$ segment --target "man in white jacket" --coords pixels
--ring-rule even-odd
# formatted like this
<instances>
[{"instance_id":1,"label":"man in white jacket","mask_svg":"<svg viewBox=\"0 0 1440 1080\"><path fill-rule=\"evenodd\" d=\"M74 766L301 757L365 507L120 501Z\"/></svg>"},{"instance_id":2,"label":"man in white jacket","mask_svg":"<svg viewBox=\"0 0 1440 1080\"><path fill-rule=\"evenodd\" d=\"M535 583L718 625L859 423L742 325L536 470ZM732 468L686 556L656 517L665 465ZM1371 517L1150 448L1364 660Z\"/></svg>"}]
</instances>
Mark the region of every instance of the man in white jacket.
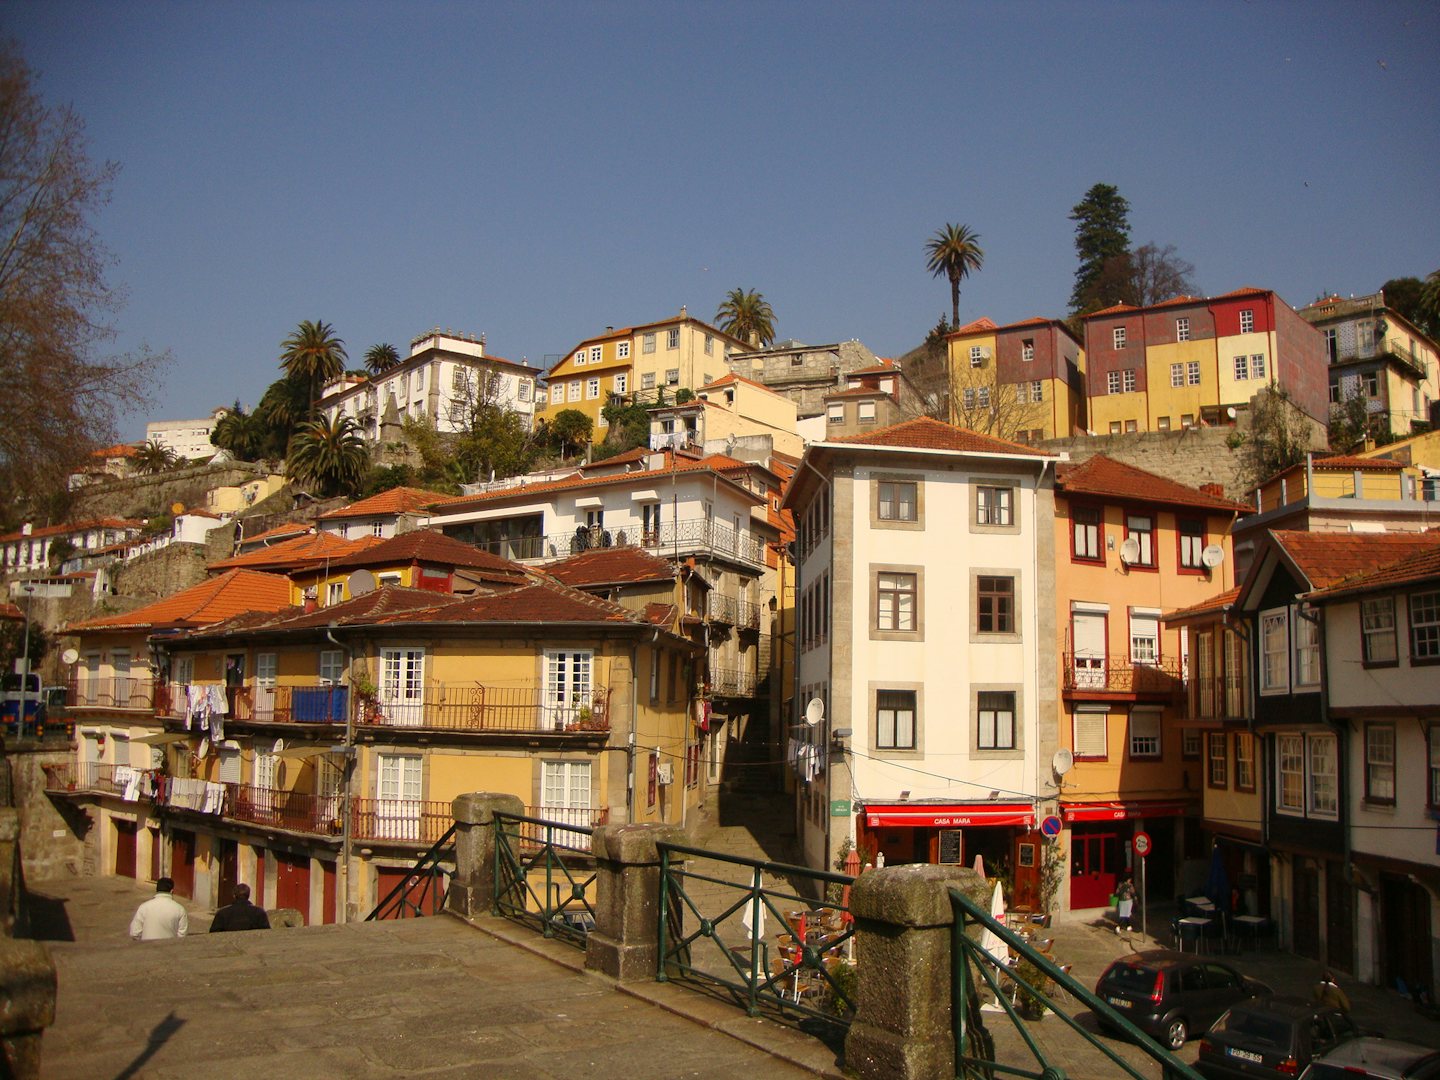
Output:
<instances>
[{"instance_id":1,"label":"man in white jacket","mask_svg":"<svg viewBox=\"0 0 1440 1080\"><path fill-rule=\"evenodd\" d=\"M172 896L173 882L170 877L160 877L156 883L156 895L139 906L130 924L130 937L139 941L180 938L186 936L188 928L187 909Z\"/></svg>"}]
</instances>

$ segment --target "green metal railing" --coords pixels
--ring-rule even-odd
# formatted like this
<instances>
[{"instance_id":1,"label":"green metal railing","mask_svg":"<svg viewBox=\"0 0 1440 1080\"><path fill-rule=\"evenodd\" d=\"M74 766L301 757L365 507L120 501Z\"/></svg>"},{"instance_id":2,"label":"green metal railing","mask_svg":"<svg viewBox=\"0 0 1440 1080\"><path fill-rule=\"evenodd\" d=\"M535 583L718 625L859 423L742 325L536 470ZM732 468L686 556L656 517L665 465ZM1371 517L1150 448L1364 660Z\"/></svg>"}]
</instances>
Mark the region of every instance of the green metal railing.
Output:
<instances>
[{"instance_id":1,"label":"green metal railing","mask_svg":"<svg viewBox=\"0 0 1440 1080\"><path fill-rule=\"evenodd\" d=\"M1166 1080L1204 1080L1192 1067L1182 1062L1028 943L957 889L948 890L954 914L952 954L952 1012L956 1053L956 1076L964 1079L1014 1076L1037 1080L1065 1080L1065 1070L1047 1055L1025 1023L1011 997L1012 992L1043 1004L1086 1042L1101 1051L1121 1074L1140 1080L1147 1076L1057 1005L1051 993L1052 985L1061 989L1124 1036L1158 1066ZM977 981L972 972L994 997L1039 1067L1031 1069L996 1061L994 1037L984 1024ZM1040 975L1025 977L971 939L967 931L976 925L994 934L1017 958L1017 963L1028 962Z\"/></svg>"},{"instance_id":2,"label":"green metal railing","mask_svg":"<svg viewBox=\"0 0 1440 1080\"><path fill-rule=\"evenodd\" d=\"M557 938L584 948L590 931L595 925L593 902L597 875L589 844L594 828L533 817L496 813L495 818L495 870L496 892L493 913L539 929L546 938Z\"/></svg>"},{"instance_id":3,"label":"green metal railing","mask_svg":"<svg viewBox=\"0 0 1440 1080\"><path fill-rule=\"evenodd\" d=\"M842 892L853 880L850 876L779 863L757 861L675 844L659 843L660 869L657 981L689 980L724 989L752 1015L792 1014L824 1022L840 1035L847 1028L855 1007L853 951L854 926L847 907L839 902L820 905L796 892L762 887L762 872L785 878L793 885L802 879L819 885L818 891ZM706 863L721 864L710 873L699 868ZM730 877L721 876L730 867L737 873ZM694 920L692 929L686 929L687 915Z\"/></svg>"},{"instance_id":4,"label":"green metal railing","mask_svg":"<svg viewBox=\"0 0 1440 1080\"><path fill-rule=\"evenodd\" d=\"M424 916L439 914L443 909L447 893L448 877L452 874L455 863L455 837L457 828L453 823L448 830L414 865L404 879L391 890L367 916L365 921Z\"/></svg>"}]
</instances>

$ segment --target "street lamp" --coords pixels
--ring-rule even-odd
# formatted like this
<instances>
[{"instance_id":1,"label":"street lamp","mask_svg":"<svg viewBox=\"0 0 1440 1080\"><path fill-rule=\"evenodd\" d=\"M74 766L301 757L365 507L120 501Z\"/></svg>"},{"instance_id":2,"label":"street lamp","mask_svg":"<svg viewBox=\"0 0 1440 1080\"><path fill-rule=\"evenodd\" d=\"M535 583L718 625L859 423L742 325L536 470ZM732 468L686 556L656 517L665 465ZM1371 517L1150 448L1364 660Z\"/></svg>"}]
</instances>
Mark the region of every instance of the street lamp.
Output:
<instances>
[{"instance_id":1,"label":"street lamp","mask_svg":"<svg viewBox=\"0 0 1440 1080\"><path fill-rule=\"evenodd\" d=\"M29 632L31 609L35 585L28 583L22 587L27 595L23 628L21 672L19 706L17 719L19 726L18 730L23 732L25 720L26 704L28 697L29 652Z\"/></svg>"}]
</instances>

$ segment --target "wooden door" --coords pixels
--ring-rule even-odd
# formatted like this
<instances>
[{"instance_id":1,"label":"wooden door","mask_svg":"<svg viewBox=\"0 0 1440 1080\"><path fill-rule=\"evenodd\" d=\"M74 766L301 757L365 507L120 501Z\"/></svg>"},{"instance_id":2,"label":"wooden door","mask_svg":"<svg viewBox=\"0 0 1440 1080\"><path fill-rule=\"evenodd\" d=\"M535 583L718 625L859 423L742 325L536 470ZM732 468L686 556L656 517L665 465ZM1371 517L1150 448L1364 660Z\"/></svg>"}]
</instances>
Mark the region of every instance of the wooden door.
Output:
<instances>
[{"instance_id":1,"label":"wooden door","mask_svg":"<svg viewBox=\"0 0 1440 1080\"><path fill-rule=\"evenodd\" d=\"M1012 862L1014 895L1012 904L1039 910L1039 865L1043 855L1044 840L1040 832L1030 831L1017 834Z\"/></svg>"},{"instance_id":2,"label":"wooden door","mask_svg":"<svg viewBox=\"0 0 1440 1080\"><path fill-rule=\"evenodd\" d=\"M1121 862L1119 838L1116 832L1088 832L1072 831L1071 848L1071 908L1091 908L1107 906L1117 883Z\"/></svg>"},{"instance_id":3,"label":"wooden door","mask_svg":"<svg viewBox=\"0 0 1440 1080\"><path fill-rule=\"evenodd\" d=\"M327 924L334 924L337 920L337 875L335 862L322 862L323 885L322 900L322 923Z\"/></svg>"},{"instance_id":4,"label":"wooden door","mask_svg":"<svg viewBox=\"0 0 1440 1080\"><path fill-rule=\"evenodd\" d=\"M275 857L277 874L276 889L276 906L280 908L293 908L299 911L303 922L308 926L310 913L310 867L308 857L277 852Z\"/></svg>"},{"instance_id":5,"label":"wooden door","mask_svg":"<svg viewBox=\"0 0 1440 1080\"><path fill-rule=\"evenodd\" d=\"M193 899L195 837L193 833L185 830L176 830L172 833L171 846L171 867L170 876L174 883L174 893L179 896Z\"/></svg>"},{"instance_id":6,"label":"wooden door","mask_svg":"<svg viewBox=\"0 0 1440 1080\"><path fill-rule=\"evenodd\" d=\"M122 820L114 820L116 840L114 871L115 876L133 878L137 876L138 827L136 823Z\"/></svg>"},{"instance_id":7,"label":"wooden door","mask_svg":"<svg viewBox=\"0 0 1440 1080\"><path fill-rule=\"evenodd\" d=\"M1320 960L1320 885L1318 871L1309 860L1295 859L1292 875L1294 896L1293 901L1294 940L1291 946L1298 955L1314 960Z\"/></svg>"},{"instance_id":8,"label":"wooden door","mask_svg":"<svg viewBox=\"0 0 1440 1080\"><path fill-rule=\"evenodd\" d=\"M149 832L150 844L150 881L156 881L162 874L162 865L163 843L162 836L158 828L150 828Z\"/></svg>"},{"instance_id":9,"label":"wooden door","mask_svg":"<svg viewBox=\"0 0 1440 1080\"><path fill-rule=\"evenodd\" d=\"M266 873L265 860L265 849L257 846L253 849L255 860L255 876L253 885L252 900L257 906L266 907L265 894Z\"/></svg>"},{"instance_id":10,"label":"wooden door","mask_svg":"<svg viewBox=\"0 0 1440 1080\"><path fill-rule=\"evenodd\" d=\"M1326 961L1329 966L1348 972L1354 972L1354 932L1353 891L1344 873L1342 864L1338 862L1326 862Z\"/></svg>"},{"instance_id":11,"label":"wooden door","mask_svg":"<svg viewBox=\"0 0 1440 1080\"><path fill-rule=\"evenodd\" d=\"M1429 895L1424 888L1398 876L1381 875L1381 924L1384 986L1397 987L1397 980L1403 980L1408 989L1432 986L1431 950L1425 946L1431 936Z\"/></svg>"},{"instance_id":12,"label":"wooden door","mask_svg":"<svg viewBox=\"0 0 1440 1080\"><path fill-rule=\"evenodd\" d=\"M226 906L234 900L234 887L239 882L238 867L238 843L233 840L222 839L218 841L218 865L219 869L217 906Z\"/></svg>"}]
</instances>

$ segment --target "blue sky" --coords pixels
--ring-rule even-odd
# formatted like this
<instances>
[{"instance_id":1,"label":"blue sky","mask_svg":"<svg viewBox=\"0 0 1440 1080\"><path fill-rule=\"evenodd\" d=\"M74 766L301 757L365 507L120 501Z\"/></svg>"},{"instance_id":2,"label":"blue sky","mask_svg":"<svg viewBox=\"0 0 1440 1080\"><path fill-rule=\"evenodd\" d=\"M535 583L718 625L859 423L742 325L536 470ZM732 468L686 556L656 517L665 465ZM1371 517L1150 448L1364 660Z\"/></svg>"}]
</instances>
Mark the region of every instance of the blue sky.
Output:
<instances>
[{"instance_id":1,"label":"blue sky","mask_svg":"<svg viewBox=\"0 0 1440 1080\"><path fill-rule=\"evenodd\" d=\"M883 356L910 349L949 307L948 286L925 273L923 242L948 220L979 231L986 265L961 293L961 320L1063 315L1076 267L1069 210L1094 182L1115 183L1132 204L1132 241L1176 244L1206 294L1248 285L1273 288L1298 307L1325 291L1359 293L1440 267L1440 66L1440 7L1432 3L594 4L10 2L0 9L0 32L18 39L48 103L70 102L87 121L93 156L123 166L98 228L117 260L109 277L127 292L116 347L171 348L176 360L149 418L193 417L237 397L252 405L273 378L279 343L302 318L331 321L355 360L379 340L400 346L431 326L486 333L490 352L539 365L605 326L650 321L680 310L708 319L729 288L757 288L774 304L780 335L816 343L857 337ZM140 437L146 417L130 417L121 435Z\"/></svg>"}]
</instances>

